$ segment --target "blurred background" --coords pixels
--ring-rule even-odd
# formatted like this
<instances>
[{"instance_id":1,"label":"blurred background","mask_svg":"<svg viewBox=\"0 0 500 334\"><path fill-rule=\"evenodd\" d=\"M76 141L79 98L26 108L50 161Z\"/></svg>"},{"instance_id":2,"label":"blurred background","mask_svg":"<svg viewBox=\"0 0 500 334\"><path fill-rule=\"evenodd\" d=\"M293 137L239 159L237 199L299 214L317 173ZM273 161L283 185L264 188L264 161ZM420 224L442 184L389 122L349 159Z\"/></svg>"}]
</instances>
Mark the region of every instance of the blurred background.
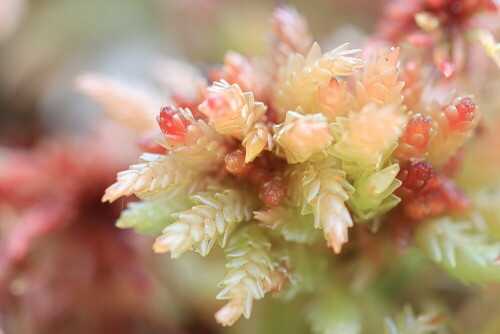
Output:
<instances>
[{"instance_id":1,"label":"blurred background","mask_svg":"<svg viewBox=\"0 0 500 334\"><path fill-rule=\"evenodd\" d=\"M150 238L115 229L114 223L126 203L100 204L100 198L105 188L112 183L116 172L136 162L134 135L115 124L102 126L110 121L95 103L75 90L75 78L84 73L95 72L128 82L147 91L160 91L153 78L159 75L157 63L167 58L180 59L193 63L203 69L221 61L227 50L259 55L265 51L269 15L276 2L261 0L0 0L0 162L9 161L0 170L0 183L6 190L0 192L0 333L210 333L223 332L246 333L276 333L275 328L288 329L288 333L308 333L307 327L298 319L289 315L290 306L270 299L257 304L251 321L240 321L231 329L216 327L212 313L222 304L213 299L217 292L216 284L224 275L224 267L220 253L209 265L196 255L189 254L174 263L169 256L152 255ZM347 41L358 43L374 28L380 9L380 1L348 0L287 0L305 17L316 40L327 46ZM169 99L159 94L157 109Z\"/></svg>"},{"instance_id":2,"label":"blurred background","mask_svg":"<svg viewBox=\"0 0 500 334\"><path fill-rule=\"evenodd\" d=\"M98 108L74 91L72 83L75 76L88 71L97 71L129 79L148 86L154 62L163 57L184 59L202 67L221 60L226 50L235 50L241 53L259 54L265 50L269 14L277 2L261 0L108 0L104 1L96 0L0 0L0 129L3 137L16 138L17 144L30 142L34 135L51 133L55 131L80 131L100 117ZM347 29L350 35L370 32L373 28L380 9L378 1L346 0L287 1L306 17L316 40L325 42L342 33L344 40L350 40L344 34Z\"/></svg>"}]
</instances>

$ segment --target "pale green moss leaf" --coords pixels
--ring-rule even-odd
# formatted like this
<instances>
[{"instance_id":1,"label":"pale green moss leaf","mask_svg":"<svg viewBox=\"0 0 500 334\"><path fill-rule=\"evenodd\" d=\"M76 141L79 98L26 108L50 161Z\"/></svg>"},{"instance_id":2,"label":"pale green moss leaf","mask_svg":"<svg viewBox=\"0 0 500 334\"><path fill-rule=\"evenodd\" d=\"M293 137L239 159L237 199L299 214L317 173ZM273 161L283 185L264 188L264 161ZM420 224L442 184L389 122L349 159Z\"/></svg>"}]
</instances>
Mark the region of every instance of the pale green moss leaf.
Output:
<instances>
[{"instance_id":1,"label":"pale green moss leaf","mask_svg":"<svg viewBox=\"0 0 500 334\"><path fill-rule=\"evenodd\" d=\"M116 226L120 228L133 228L136 232L143 233L160 233L164 227L174 222L176 220L170 216L174 213L190 208L192 205L187 197L180 197L174 198L161 197L157 198L149 198L136 202L130 202L125 210L121 213L120 217L116 223Z\"/></svg>"},{"instance_id":2,"label":"pale green moss leaf","mask_svg":"<svg viewBox=\"0 0 500 334\"><path fill-rule=\"evenodd\" d=\"M293 242L310 244L316 242L321 237L321 233L314 228L314 216L311 214L302 215L299 208L293 207L281 206L262 211L263 210L254 212L254 218L262 222L263 225L280 233L285 240Z\"/></svg>"},{"instance_id":3,"label":"pale green moss leaf","mask_svg":"<svg viewBox=\"0 0 500 334\"><path fill-rule=\"evenodd\" d=\"M464 282L468 283L483 284L489 282L500 282L500 266L496 260L500 253L500 243L491 241L487 230L478 227L470 218L465 217L461 220L448 217L442 217L434 219L422 224L416 235L416 243L431 259L443 267L452 276Z\"/></svg>"},{"instance_id":4,"label":"pale green moss leaf","mask_svg":"<svg viewBox=\"0 0 500 334\"><path fill-rule=\"evenodd\" d=\"M366 171L358 176L354 184L355 191L350 197L348 202L351 209L353 211L355 220L360 221L365 221L388 211L397 205L401 200L392 193L401 185L401 181L396 178L399 171L399 164L393 164L379 171Z\"/></svg>"},{"instance_id":5,"label":"pale green moss leaf","mask_svg":"<svg viewBox=\"0 0 500 334\"><path fill-rule=\"evenodd\" d=\"M436 312L431 312L416 316L410 306L405 306L404 310L393 319L389 318L385 318L385 329L384 334L443 334L448 332L444 331L444 325L442 316Z\"/></svg>"}]
</instances>

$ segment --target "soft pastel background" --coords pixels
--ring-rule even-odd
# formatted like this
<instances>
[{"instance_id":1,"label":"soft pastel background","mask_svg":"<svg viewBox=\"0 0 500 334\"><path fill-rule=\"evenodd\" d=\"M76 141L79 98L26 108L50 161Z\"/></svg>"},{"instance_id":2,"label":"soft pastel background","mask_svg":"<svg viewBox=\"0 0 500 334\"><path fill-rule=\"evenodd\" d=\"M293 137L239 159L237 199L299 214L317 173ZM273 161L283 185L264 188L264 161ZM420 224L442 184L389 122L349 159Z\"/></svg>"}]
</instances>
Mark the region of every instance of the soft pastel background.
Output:
<instances>
[{"instance_id":1,"label":"soft pastel background","mask_svg":"<svg viewBox=\"0 0 500 334\"><path fill-rule=\"evenodd\" d=\"M27 141L36 134L57 131L72 131L85 129L99 117L99 109L73 91L72 79L82 72L92 70L132 79L147 84L155 61L162 56L186 59L201 66L220 61L226 50L232 49L244 53L261 53L266 46L264 33L268 27L268 15L275 4L273 1L233 0L109 0L105 1L93 0L82 1L62 0L0 0L0 16L12 17L12 24L4 23L0 37L0 125L1 133ZM340 31L355 35L372 31L379 9L377 1L316 0L304 1L288 1L307 17L313 34L318 41L334 40Z\"/></svg>"}]
</instances>

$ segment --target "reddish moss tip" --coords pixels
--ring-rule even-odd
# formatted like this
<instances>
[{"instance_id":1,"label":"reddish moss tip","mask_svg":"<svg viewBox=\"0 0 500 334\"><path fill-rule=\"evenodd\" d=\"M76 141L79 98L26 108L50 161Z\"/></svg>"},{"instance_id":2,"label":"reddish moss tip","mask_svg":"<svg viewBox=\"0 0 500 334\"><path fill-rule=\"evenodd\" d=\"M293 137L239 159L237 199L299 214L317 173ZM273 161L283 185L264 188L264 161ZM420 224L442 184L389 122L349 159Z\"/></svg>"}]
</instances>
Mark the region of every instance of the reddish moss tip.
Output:
<instances>
[{"instance_id":1,"label":"reddish moss tip","mask_svg":"<svg viewBox=\"0 0 500 334\"><path fill-rule=\"evenodd\" d=\"M287 186L285 180L280 176L273 176L268 180L261 185L260 190L260 196L266 205L274 207L281 205L286 195Z\"/></svg>"},{"instance_id":2,"label":"reddish moss tip","mask_svg":"<svg viewBox=\"0 0 500 334\"><path fill-rule=\"evenodd\" d=\"M417 115L410 120L406 128L406 139L407 143L415 147L421 151L424 150L428 142L430 136L430 132L432 125L432 119L427 116Z\"/></svg>"},{"instance_id":3,"label":"reddish moss tip","mask_svg":"<svg viewBox=\"0 0 500 334\"><path fill-rule=\"evenodd\" d=\"M459 121L470 121L473 119L475 110L476 110L477 105L475 103L470 97L466 97L466 98L461 99L459 103L456 106L459 116Z\"/></svg>"},{"instance_id":4,"label":"reddish moss tip","mask_svg":"<svg viewBox=\"0 0 500 334\"><path fill-rule=\"evenodd\" d=\"M475 117L477 110L477 106L473 100L469 96L461 99L455 104L447 107L445 111L449 122L452 129L458 131L464 131L468 129L472 123Z\"/></svg>"},{"instance_id":5,"label":"reddish moss tip","mask_svg":"<svg viewBox=\"0 0 500 334\"><path fill-rule=\"evenodd\" d=\"M225 168L229 173L238 177L245 177L249 175L253 168L252 163L245 163L245 151L241 149L238 149L234 151L227 154L225 158Z\"/></svg>"},{"instance_id":6,"label":"reddish moss tip","mask_svg":"<svg viewBox=\"0 0 500 334\"><path fill-rule=\"evenodd\" d=\"M431 164L425 161L421 161L416 163L411 163L404 169L400 173L398 177L403 183L403 187L410 189L416 192L423 188L433 177L433 168Z\"/></svg>"},{"instance_id":7,"label":"reddish moss tip","mask_svg":"<svg viewBox=\"0 0 500 334\"><path fill-rule=\"evenodd\" d=\"M172 106L168 106L161 109L160 114L157 118L157 121L163 133L175 136L181 137L185 135L187 130L186 127L188 122L182 118L179 114L177 110Z\"/></svg>"}]
</instances>

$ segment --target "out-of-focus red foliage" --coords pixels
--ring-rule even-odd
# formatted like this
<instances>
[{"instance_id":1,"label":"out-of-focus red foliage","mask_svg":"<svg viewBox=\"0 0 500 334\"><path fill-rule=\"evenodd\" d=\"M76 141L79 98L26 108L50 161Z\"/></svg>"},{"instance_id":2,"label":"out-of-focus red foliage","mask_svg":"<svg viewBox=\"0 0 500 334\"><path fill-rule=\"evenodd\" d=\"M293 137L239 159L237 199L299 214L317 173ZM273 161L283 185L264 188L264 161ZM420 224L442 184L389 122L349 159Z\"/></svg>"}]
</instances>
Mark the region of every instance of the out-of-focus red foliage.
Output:
<instances>
[{"instance_id":1,"label":"out-of-focus red foliage","mask_svg":"<svg viewBox=\"0 0 500 334\"><path fill-rule=\"evenodd\" d=\"M475 28L481 27L483 20L480 15L489 13L498 14L499 7L494 0L393 0L387 2L377 28L376 40L392 43L407 42L417 48L429 50L432 60L439 71L446 78L451 78L455 73L459 73L465 68L468 49L468 41L463 37L473 32Z\"/></svg>"},{"instance_id":2,"label":"out-of-focus red foliage","mask_svg":"<svg viewBox=\"0 0 500 334\"><path fill-rule=\"evenodd\" d=\"M63 138L44 142L29 150L7 150L0 153L0 308L8 316L4 328L13 332L34 333L129 333L139 324L148 326L152 320L152 280L144 265L148 263L148 253L143 251L142 238L128 231L115 229L114 224L124 203L110 205L101 203L102 192L112 182L116 173L130 162L129 153L120 149L122 139L126 141L115 128L108 128L81 140L70 140ZM154 327L167 329L169 325L156 323Z\"/></svg>"},{"instance_id":3,"label":"out-of-focus red foliage","mask_svg":"<svg viewBox=\"0 0 500 334\"><path fill-rule=\"evenodd\" d=\"M396 42L407 36L418 39L411 34L417 31L418 27L415 21L415 15L422 12L427 12L432 14L438 19L440 24L449 27L465 24L468 19L476 13L493 10L496 10L496 6L493 0L394 0L388 2L383 12L383 16L379 24L378 30L379 34L392 41ZM420 36L429 36L424 32L419 31ZM419 41L425 37L420 37Z\"/></svg>"}]
</instances>

